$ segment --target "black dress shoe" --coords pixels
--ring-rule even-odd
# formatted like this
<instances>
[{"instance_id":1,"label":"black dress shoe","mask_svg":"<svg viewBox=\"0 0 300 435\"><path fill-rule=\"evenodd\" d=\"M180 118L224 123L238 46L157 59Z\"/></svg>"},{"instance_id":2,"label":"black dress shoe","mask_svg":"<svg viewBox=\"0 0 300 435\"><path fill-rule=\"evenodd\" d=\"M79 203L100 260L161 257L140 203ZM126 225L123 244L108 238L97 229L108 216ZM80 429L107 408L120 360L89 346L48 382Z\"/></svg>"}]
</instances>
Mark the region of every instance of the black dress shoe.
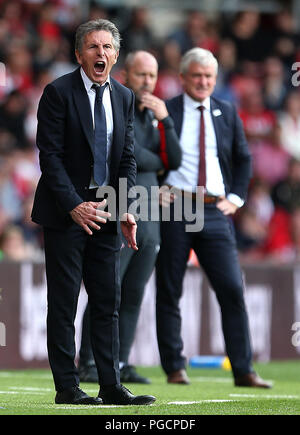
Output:
<instances>
[{"instance_id":1,"label":"black dress shoe","mask_svg":"<svg viewBox=\"0 0 300 435\"><path fill-rule=\"evenodd\" d=\"M135 367L131 365L124 365L120 371L120 381L123 383L136 383L149 384L151 383L149 379L138 374L136 371Z\"/></svg>"},{"instance_id":2,"label":"black dress shoe","mask_svg":"<svg viewBox=\"0 0 300 435\"><path fill-rule=\"evenodd\" d=\"M118 384L113 386L107 387L104 390L100 388L99 396L102 400L103 404L108 405L108 404L125 405L150 405L157 399L153 396L147 395L136 396L131 393L128 389L121 384Z\"/></svg>"},{"instance_id":3,"label":"black dress shoe","mask_svg":"<svg viewBox=\"0 0 300 435\"><path fill-rule=\"evenodd\" d=\"M272 388L272 383L266 381L261 378L255 373L248 373L248 374L238 377L235 378L235 386L240 387L244 387L263 388L268 389Z\"/></svg>"},{"instance_id":4,"label":"black dress shoe","mask_svg":"<svg viewBox=\"0 0 300 435\"><path fill-rule=\"evenodd\" d=\"M78 370L80 382L93 383L99 383L99 381L97 369L95 365L82 365L84 366L79 366L79 368Z\"/></svg>"},{"instance_id":5,"label":"black dress shoe","mask_svg":"<svg viewBox=\"0 0 300 435\"><path fill-rule=\"evenodd\" d=\"M73 388L59 392L57 392L55 399L55 403L58 404L62 404L83 405L100 405L102 404L102 400L98 397L94 398L89 396L81 390L78 386L74 386Z\"/></svg>"}]
</instances>

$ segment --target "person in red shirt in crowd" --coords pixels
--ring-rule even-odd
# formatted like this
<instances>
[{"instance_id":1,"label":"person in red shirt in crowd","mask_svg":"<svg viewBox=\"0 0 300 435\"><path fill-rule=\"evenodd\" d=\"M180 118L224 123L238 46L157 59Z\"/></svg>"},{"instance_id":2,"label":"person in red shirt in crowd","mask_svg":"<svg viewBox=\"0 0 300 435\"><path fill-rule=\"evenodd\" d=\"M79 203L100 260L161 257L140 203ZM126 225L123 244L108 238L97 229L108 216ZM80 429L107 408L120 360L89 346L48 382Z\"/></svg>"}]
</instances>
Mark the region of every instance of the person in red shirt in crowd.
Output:
<instances>
[{"instance_id":1,"label":"person in red shirt in crowd","mask_svg":"<svg viewBox=\"0 0 300 435\"><path fill-rule=\"evenodd\" d=\"M277 123L276 113L265 108L261 91L255 88L244 94L241 100L241 107L239 114L243 122L245 132L250 146L262 140L269 140L272 136L273 130Z\"/></svg>"}]
</instances>

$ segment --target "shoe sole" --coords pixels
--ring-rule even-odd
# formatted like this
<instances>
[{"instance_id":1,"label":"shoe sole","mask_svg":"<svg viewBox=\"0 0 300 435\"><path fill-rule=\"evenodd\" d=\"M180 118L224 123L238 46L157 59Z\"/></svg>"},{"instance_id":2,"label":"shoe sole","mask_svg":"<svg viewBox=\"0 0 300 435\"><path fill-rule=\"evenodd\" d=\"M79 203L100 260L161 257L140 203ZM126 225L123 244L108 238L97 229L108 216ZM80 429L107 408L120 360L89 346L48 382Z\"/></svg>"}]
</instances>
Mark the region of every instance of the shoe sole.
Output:
<instances>
[{"instance_id":1,"label":"shoe sole","mask_svg":"<svg viewBox=\"0 0 300 435\"><path fill-rule=\"evenodd\" d=\"M151 398L147 397L143 398L144 397L140 397L135 399L134 398L131 402L127 402L125 403L120 401L120 402L103 401L103 405L114 405L133 406L137 406L150 405L156 401L156 398Z\"/></svg>"},{"instance_id":2,"label":"shoe sole","mask_svg":"<svg viewBox=\"0 0 300 435\"><path fill-rule=\"evenodd\" d=\"M55 401L55 404L62 405L92 405L96 406L101 405L103 404L102 400L100 401L92 401L89 399L83 399L78 402L64 401Z\"/></svg>"}]
</instances>

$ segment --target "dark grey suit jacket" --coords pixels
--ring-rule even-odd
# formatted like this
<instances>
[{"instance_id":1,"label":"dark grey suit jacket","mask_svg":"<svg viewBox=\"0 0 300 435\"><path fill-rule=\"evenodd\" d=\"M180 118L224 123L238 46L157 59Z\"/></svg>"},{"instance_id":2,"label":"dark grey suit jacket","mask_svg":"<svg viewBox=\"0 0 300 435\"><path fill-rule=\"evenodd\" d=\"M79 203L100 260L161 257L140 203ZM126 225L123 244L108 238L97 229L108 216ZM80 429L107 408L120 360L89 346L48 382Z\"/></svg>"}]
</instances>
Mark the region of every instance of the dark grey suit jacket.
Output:
<instances>
[{"instance_id":1,"label":"dark grey suit jacket","mask_svg":"<svg viewBox=\"0 0 300 435\"><path fill-rule=\"evenodd\" d=\"M64 229L72 223L69 212L85 200L91 178L94 161L93 157L94 153L93 128L92 116L88 97L79 69L58 79L46 86L39 104L38 115L37 145L40 152L40 163L42 174L37 187L32 214L33 221L46 227ZM136 164L134 156L133 139L134 95L132 91L111 78L111 98L113 114L114 128L110 168L110 185L118 191L119 178L127 178L128 190L135 185L136 175Z\"/></svg>"}]
</instances>

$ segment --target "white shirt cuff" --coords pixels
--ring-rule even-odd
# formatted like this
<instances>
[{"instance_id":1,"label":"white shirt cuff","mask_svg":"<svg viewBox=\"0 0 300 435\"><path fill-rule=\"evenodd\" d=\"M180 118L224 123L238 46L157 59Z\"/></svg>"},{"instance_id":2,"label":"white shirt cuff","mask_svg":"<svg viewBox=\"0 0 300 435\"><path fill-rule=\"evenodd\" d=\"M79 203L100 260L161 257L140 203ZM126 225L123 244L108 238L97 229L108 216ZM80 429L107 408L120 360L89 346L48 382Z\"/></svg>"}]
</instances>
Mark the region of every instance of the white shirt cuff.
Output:
<instances>
[{"instance_id":1,"label":"white shirt cuff","mask_svg":"<svg viewBox=\"0 0 300 435\"><path fill-rule=\"evenodd\" d=\"M234 204L239 208L243 206L245 202L245 201L241 199L238 195L231 193L229 195L228 193L227 199Z\"/></svg>"}]
</instances>

